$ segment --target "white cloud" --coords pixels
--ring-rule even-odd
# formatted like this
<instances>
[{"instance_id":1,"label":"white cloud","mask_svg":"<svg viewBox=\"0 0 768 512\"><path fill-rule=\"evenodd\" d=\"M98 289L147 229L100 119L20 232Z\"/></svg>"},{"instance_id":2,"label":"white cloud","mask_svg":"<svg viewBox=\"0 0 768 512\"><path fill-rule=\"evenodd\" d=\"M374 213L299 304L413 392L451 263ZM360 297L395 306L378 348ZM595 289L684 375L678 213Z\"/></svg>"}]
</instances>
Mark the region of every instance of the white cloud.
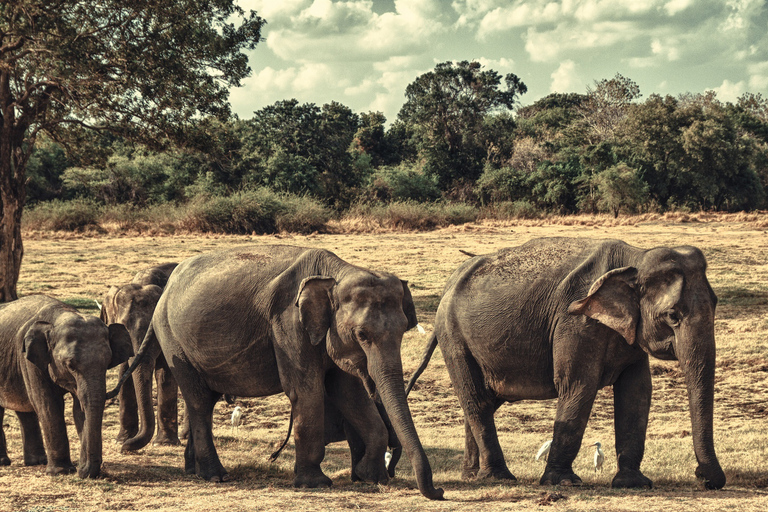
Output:
<instances>
[{"instance_id":1,"label":"white cloud","mask_svg":"<svg viewBox=\"0 0 768 512\"><path fill-rule=\"evenodd\" d=\"M656 38L651 43L651 50L654 55L660 56L670 62L676 61L680 59L680 51L677 42L671 39L663 40Z\"/></svg>"},{"instance_id":2,"label":"white cloud","mask_svg":"<svg viewBox=\"0 0 768 512\"><path fill-rule=\"evenodd\" d=\"M560 59L562 55L581 50L606 48L621 42L632 40L635 36L636 31L629 22L601 22L592 24L576 25L559 24L554 30L540 31L533 27L529 28L525 36L525 48L533 62L549 62Z\"/></svg>"},{"instance_id":3,"label":"white cloud","mask_svg":"<svg viewBox=\"0 0 768 512\"><path fill-rule=\"evenodd\" d=\"M694 0L669 0L664 6L665 11L671 16L673 16L685 10L693 5Z\"/></svg>"},{"instance_id":4,"label":"white cloud","mask_svg":"<svg viewBox=\"0 0 768 512\"><path fill-rule=\"evenodd\" d=\"M741 81L734 83L729 80L724 80L722 84L718 87L712 88L716 92L718 100L725 102L735 102L746 90L746 85L744 81Z\"/></svg>"},{"instance_id":5,"label":"white cloud","mask_svg":"<svg viewBox=\"0 0 768 512\"><path fill-rule=\"evenodd\" d=\"M575 62L571 60L567 60L560 63L559 67L549 76L552 78L550 89L551 94L556 92L561 93L572 92L578 89L583 89L583 84L577 75Z\"/></svg>"}]
</instances>

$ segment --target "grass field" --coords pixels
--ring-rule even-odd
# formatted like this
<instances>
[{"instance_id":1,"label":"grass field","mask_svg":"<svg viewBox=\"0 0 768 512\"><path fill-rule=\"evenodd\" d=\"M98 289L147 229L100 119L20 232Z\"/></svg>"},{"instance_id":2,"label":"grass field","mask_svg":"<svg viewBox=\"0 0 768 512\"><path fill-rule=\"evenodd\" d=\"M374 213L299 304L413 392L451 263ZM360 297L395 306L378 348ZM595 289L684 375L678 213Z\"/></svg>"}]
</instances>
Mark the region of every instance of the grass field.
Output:
<instances>
[{"instance_id":1,"label":"grass field","mask_svg":"<svg viewBox=\"0 0 768 512\"><path fill-rule=\"evenodd\" d=\"M105 411L103 478L87 482L74 476L47 477L43 467L23 467L19 423L11 411L3 421L13 465L0 468L0 511L121 510L270 510L293 511L340 510L481 510L490 511L539 509L584 511L593 510L674 511L703 510L768 510L768 216L734 218L711 216L678 219L638 218L631 220L596 219L518 224L472 224L423 233L331 234L300 236L162 236L92 235L31 232L25 234L25 254L19 286L19 294L46 293L96 315L94 299L100 299L111 285L129 282L136 270L215 249L246 244L286 244L327 248L353 264L392 272L409 281L421 323L429 334L445 280L466 257L460 250L484 254L540 236L574 236L621 239L640 247L689 244L701 247L709 261L709 279L719 298L716 322L718 350L715 414L715 447L729 482L722 491L705 491L694 476L695 463L685 387L676 363L651 360L654 389L643 470L656 486L650 490L611 490L610 482L616 470L611 388L602 389L597 398L581 450L573 467L585 482L580 488L541 487L537 484L545 463L533 460L539 445L551 436L556 401L525 402L503 406L496 415L500 438L510 470L518 477L518 483L464 482L460 477L464 433L462 415L440 354L436 353L409 399L413 417L433 468L435 484L445 489L446 502L430 502L419 494L406 456L398 463L398 475L389 486L351 483L347 445L339 442L328 447L323 469L335 481L332 489L309 490L292 488L293 442L274 464L267 457L284 438L290 406L285 396L237 399L245 411L244 425L234 432L227 422L233 406L220 401L214 412L214 433L219 454L234 481L215 485L183 473L183 447L147 447L135 454L123 455L112 441L118 432L116 403ZM412 331L403 340L403 358L406 377L417 367L428 336ZM603 473L592 470L593 442L600 440L607 456ZM80 446L69 416L71 448L75 459Z\"/></svg>"}]
</instances>

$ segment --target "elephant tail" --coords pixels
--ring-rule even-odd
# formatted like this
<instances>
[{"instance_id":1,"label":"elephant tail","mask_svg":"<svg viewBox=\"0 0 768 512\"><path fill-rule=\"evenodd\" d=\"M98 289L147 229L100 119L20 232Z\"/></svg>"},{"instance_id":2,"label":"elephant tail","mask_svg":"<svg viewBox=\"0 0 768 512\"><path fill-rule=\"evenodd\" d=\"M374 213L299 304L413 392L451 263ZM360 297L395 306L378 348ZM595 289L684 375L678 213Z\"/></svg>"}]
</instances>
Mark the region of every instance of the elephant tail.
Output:
<instances>
[{"instance_id":1,"label":"elephant tail","mask_svg":"<svg viewBox=\"0 0 768 512\"><path fill-rule=\"evenodd\" d=\"M406 387L405 392L406 398L417 380L426 368L438 344L436 334L433 332L426 347L419 366L411 377Z\"/></svg>"},{"instance_id":2,"label":"elephant tail","mask_svg":"<svg viewBox=\"0 0 768 512\"><path fill-rule=\"evenodd\" d=\"M288 431L287 435L285 439L281 445L275 452L271 454L269 458L270 462L274 462L278 457L282 451L286 446L290 439L293 423L293 410L291 409Z\"/></svg>"},{"instance_id":3,"label":"elephant tail","mask_svg":"<svg viewBox=\"0 0 768 512\"><path fill-rule=\"evenodd\" d=\"M152 343L155 338L154 333L153 325L150 321L150 324L146 334L138 351L135 355L129 367L123 374L114 389L108 392L106 396L106 400L109 400L117 396L122 386L131 375L136 368L141 364L146 357Z\"/></svg>"}]
</instances>

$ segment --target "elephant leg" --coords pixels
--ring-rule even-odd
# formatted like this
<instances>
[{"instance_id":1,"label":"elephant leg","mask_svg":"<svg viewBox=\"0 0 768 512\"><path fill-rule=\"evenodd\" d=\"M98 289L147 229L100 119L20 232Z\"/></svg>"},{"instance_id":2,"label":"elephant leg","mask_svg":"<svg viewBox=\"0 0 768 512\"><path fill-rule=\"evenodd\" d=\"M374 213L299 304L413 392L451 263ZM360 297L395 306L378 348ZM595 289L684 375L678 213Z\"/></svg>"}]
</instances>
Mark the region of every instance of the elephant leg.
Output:
<instances>
[{"instance_id":1,"label":"elephant leg","mask_svg":"<svg viewBox=\"0 0 768 512\"><path fill-rule=\"evenodd\" d=\"M479 479L488 478L507 480L517 480L507 467L499 441L494 419L494 415L501 402L487 386L482 371L472 355L463 345L458 347L451 343L443 352L452 382L464 411L465 423L465 453L462 477L466 479L475 477Z\"/></svg>"},{"instance_id":2,"label":"elephant leg","mask_svg":"<svg viewBox=\"0 0 768 512\"><path fill-rule=\"evenodd\" d=\"M47 457L46 453L39 421L37 415L33 412L16 412L21 428L22 442L24 453L24 464L28 466L47 464Z\"/></svg>"},{"instance_id":3,"label":"elephant leg","mask_svg":"<svg viewBox=\"0 0 768 512\"><path fill-rule=\"evenodd\" d=\"M119 392L119 417L120 429L115 440L116 443L122 444L129 439L135 437L138 432L139 428L138 406L136 398L136 393L132 376L124 382ZM119 369L119 377L121 377L128 367L128 363L122 363Z\"/></svg>"},{"instance_id":4,"label":"elephant leg","mask_svg":"<svg viewBox=\"0 0 768 512\"><path fill-rule=\"evenodd\" d=\"M652 393L652 384L648 358L644 358L641 362L631 366L624 370L614 385L614 416L617 460L619 469L612 482L612 487L616 488L639 487L652 487L652 481L643 475L640 468L644 453L644 447Z\"/></svg>"},{"instance_id":5,"label":"elephant leg","mask_svg":"<svg viewBox=\"0 0 768 512\"><path fill-rule=\"evenodd\" d=\"M178 436L178 386L164 358L161 354L156 361L155 376L157 387L157 434L154 443L156 445L179 445L180 443Z\"/></svg>"},{"instance_id":6,"label":"elephant leg","mask_svg":"<svg viewBox=\"0 0 768 512\"><path fill-rule=\"evenodd\" d=\"M360 379L340 370L331 370L326 378L326 391L330 400L341 413L345 420L345 432L351 431L351 440L348 433L348 439L353 459L353 480L355 475L363 480L378 483L387 483L389 479L384 457L386 451L389 434L376 406L366 391Z\"/></svg>"},{"instance_id":7,"label":"elephant leg","mask_svg":"<svg viewBox=\"0 0 768 512\"><path fill-rule=\"evenodd\" d=\"M3 427L2 428L5 410L3 407L0 407L0 466L7 466L11 464L11 461L7 453L7 445Z\"/></svg>"},{"instance_id":8,"label":"elephant leg","mask_svg":"<svg viewBox=\"0 0 768 512\"><path fill-rule=\"evenodd\" d=\"M65 420L63 395L50 391L44 393L43 399L36 409L45 444L47 459L46 473L51 475L66 474L75 472L76 466L72 464Z\"/></svg>"},{"instance_id":9,"label":"elephant leg","mask_svg":"<svg viewBox=\"0 0 768 512\"><path fill-rule=\"evenodd\" d=\"M202 377L189 363L185 362L186 358L179 357L175 373L179 386L183 393L190 424L188 442L185 451L185 469L187 473L194 473L206 480L217 482L229 481L230 477L221 463L213 441L212 426L212 416L214 407L221 395L210 390L204 385Z\"/></svg>"},{"instance_id":10,"label":"elephant leg","mask_svg":"<svg viewBox=\"0 0 768 512\"><path fill-rule=\"evenodd\" d=\"M322 472L320 465L325 455L324 432L324 388L322 379L318 377L305 376L308 380L302 383L300 392L293 388L288 388L286 394L291 402L294 415L294 440L296 453L294 486L311 488L320 487L331 487L332 481Z\"/></svg>"},{"instance_id":11,"label":"elephant leg","mask_svg":"<svg viewBox=\"0 0 768 512\"><path fill-rule=\"evenodd\" d=\"M544 473L540 480L540 485L582 485L582 479L574 473L572 465L581 447L584 433L596 395L597 389L587 383L583 388L576 390L571 394L559 397L558 401L552 442Z\"/></svg>"}]
</instances>

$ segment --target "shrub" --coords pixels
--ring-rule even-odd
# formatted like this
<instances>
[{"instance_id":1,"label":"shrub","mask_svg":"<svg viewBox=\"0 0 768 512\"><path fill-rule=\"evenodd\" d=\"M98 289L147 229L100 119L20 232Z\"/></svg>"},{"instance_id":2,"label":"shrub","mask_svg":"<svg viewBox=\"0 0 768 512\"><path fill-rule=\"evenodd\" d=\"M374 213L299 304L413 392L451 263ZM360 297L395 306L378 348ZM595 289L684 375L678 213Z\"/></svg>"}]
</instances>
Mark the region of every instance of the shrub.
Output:
<instances>
[{"instance_id":1,"label":"shrub","mask_svg":"<svg viewBox=\"0 0 768 512\"><path fill-rule=\"evenodd\" d=\"M499 219L535 219L541 217L541 214L531 202L527 200L519 200L515 201L503 201L495 204L487 210L487 217Z\"/></svg>"},{"instance_id":2,"label":"shrub","mask_svg":"<svg viewBox=\"0 0 768 512\"><path fill-rule=\"evenodd\" d=\"M347 216L370 219L373 223L383 228L403 230L419 230L432 229L438 227L475 221L478 216L478 210L473 206L461 203L420 203L413 201L399 201L386 204L359 204L347 211Z\"/></svg>"},{"instance_id":3,"label":"shrub","mask_svg":"<svg viewBox=\"0 0 768 512\"><path fill-rule=\"evenodd\" d=\"M24 229L74 231L97 226L101 213L101 208L94 201L78 199L70 201L55 200L48 202L40 203L33 208L24 211L22 222Z\"/></svg>"},{"instance_id":4,"label":"shrub","mask_svg":"<svg viewBox=\"0 0 768 512\"><path fill-rule=\"evenodd\" d=\"M285 230L297 232L312 232L322 229L330 217L330 211L314 199L287 194L279 194L264 188L240 191L227 196L197 197L188 205L186 213L181 221L182 227L191 231L212 232L238 234L267 234Z\"/></svg>"},{"instance_id":5,"label":"shrub","mask_svg":"<svg viewBox=\"0 0 768 512\"><path fill-rule=\"evenodd\" d=\"M426 175L417 169L405 163L395 167L383 167L377 170L371 177L367 193L369 199L399 202L411 201L418 202L436 201L441 194L434 177Z\"/></svg>"}]
</instances>

